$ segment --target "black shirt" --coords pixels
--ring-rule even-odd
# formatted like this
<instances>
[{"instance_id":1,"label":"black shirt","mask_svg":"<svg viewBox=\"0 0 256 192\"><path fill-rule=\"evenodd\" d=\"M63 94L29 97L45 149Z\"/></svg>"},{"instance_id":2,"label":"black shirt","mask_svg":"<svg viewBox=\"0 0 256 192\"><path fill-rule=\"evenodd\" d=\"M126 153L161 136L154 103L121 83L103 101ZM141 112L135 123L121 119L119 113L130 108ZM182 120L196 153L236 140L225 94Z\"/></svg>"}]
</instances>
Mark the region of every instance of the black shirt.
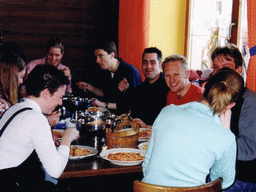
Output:
<instances>
[{"instance_id":1,"label":"black shirt","mask_svg":"<svg viewBox=\"0 0 256 192\"><path fill-rule=\"evenodd\" d=\"M164 79L163 73L161 73L159 79L155 81L155 82L151 84L146 80L140 85L136 88L131 91L130 93L125 95L121 101L117 103L117 109L120 110L125 113L129 110L131 110L131 116L134 118L139 118L145 123L148 125L152 125L154 121L160 112L162 108L166 106L166 100L169 89Z\"/></svg>"}]
</instances>

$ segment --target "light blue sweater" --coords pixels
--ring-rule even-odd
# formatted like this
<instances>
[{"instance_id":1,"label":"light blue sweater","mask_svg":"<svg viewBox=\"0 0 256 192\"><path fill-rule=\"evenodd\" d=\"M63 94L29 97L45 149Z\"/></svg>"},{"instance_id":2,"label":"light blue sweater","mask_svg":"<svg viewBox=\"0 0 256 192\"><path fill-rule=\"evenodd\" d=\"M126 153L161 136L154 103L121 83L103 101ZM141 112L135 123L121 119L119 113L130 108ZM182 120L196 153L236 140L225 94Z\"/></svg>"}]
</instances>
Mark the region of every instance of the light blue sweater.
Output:
<instances>
[{"instance_id":1,"label":"light blue sweater","mask_svg":"<svg viewBox=\"0 0 256 192\"><path fill-rule=\"evenodd\" d=\"M198 186L206 183L206 177L210 172L210 177L212 181L217 179L219 177L223 177L223 189L227 188L234 182L235 176L236 146L235 136L231 131L224 129L218 116L213 114L208 106L197 102L192 102L187 104L177 106L173 105L168 106L163 109L153 124L152 134L145 157L145 161L142 166L143 168L144 177L142 181L158 185L181 187L189 187Z\"/></svg>"}]
</instances>

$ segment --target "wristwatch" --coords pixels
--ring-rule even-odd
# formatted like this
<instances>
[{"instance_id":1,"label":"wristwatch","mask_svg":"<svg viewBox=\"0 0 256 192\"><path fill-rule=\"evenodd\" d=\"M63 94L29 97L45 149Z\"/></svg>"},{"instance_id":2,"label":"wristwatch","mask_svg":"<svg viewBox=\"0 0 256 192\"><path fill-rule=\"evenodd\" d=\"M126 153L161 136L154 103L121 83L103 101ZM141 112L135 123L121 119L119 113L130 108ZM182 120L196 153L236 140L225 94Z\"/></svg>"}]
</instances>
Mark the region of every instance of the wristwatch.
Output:
<instances>
[{"instance_id":1,"label":"wristwatch","mask_svg":"<svg viewBox=\"0 0 256 192\"><path fill-rule=\"evenodd\" d=\"M108 109L109 102L105 102L106 108Z\"/></svg>"}]
</instances>

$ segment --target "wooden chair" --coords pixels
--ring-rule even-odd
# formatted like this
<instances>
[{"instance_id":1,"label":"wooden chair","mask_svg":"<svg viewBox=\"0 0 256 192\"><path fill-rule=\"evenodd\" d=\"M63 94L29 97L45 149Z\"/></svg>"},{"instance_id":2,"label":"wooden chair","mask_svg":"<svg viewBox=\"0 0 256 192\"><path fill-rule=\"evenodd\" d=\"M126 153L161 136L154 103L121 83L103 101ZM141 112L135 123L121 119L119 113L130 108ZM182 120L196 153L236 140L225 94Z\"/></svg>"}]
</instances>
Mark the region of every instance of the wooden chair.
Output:
<instances>
[{"instance_id":1,"label":"wooden chair","mask_svg":"<svg viewBox=\"0 0 256 192\"><path fill-rule=\"evenodd\" d=\"M221 192L222 190L222 179L221 177L216 180L212 182L199 186L195 187L170 187L155 185L135 180L133 185L134 191L135 192L183 192L187 191L192 192Z\"/></svg>"}]
</instances>

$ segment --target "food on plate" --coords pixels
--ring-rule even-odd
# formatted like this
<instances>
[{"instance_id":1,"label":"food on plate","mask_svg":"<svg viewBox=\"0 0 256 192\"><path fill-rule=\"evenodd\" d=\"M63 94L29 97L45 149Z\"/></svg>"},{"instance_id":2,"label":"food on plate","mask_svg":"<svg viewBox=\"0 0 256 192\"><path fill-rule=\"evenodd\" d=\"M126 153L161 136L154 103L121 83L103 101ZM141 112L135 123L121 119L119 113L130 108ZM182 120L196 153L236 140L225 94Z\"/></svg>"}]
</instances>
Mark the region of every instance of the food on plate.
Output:
<instances>
[{"instance_id":1,"label":"food on plate","mask_svg":"<svg viewBox=\"0 0 256 192\"><path fill-rule=\"evenodd\" d=\"M109 153L107 157L107 158L111 160L122 161L139 161L144 159L144 156L137 152L120 152L116 153Z\"/></svg>"},{"instance_id":2,"label":"food on plate","mask_svg":"<svg viewBox=\"0 0 256 192\"><path fill-rule=\"evenodd\" d=\"M140 150L145 150L146 151L148 147L149 142L146 142L139 144L138 147Z\"/></svg>"},{"instance_id":3,"label":"food on plate","mask_svg":"<svg viewBox=\"0 0 256 192\"><path fill-rule=\"evenodd\" d=\"M62 132L54 130L52 130L52 133L54 137L58 138L62 138L63 134Z\"/></svg>"},{"instance_id":4,"label":"food on plate","mask_svg":"<svg viewBox=\"0 0 256 192\"><path fill-rule=\"evenodd\" d=\"M89 149L82 148L71 146L70 152L70 156L85 156L90 154L91 152L91 150Z\"/></svg>"},{"instance_id":5,"label":"food on plate","mask_svg":"<svg viewBox=\"0 0 256 192\"><path fill-rule=\"evenodd\" d=\"M146 138L148 133L148 130L140 130L139 133L139 137Z\"/></svg>"},{"instance_id":6,"label":"food on plate","mask_svg":"<svg viewBox=\"0 0 256 192\"><path fill-rule=\"evenodd\" d=\"M96 121L89 122L88 125L104 125L107 123L105 121L99 120L94 120Z\"/></svg>"},{"instance_id":7,"label":"food on plate","mask_svg":"<svg viewBox=\"0 0 256 192\"><path fill-rule=\"evenodd\" d=\"M144 145L140 148L143 150L147 150L148 146L149 145Z\"/></svg>"},{"instance_id":8,"label":"food on plate","mask_svg":"<svg viewBox=\"0 0 256 192\"><path fill-rule=\"evenodd\" d=\"M86 110L89 112L101 111L105 111L101 108L97 107L92 107Z\"/></svg>"}]
</instances>

